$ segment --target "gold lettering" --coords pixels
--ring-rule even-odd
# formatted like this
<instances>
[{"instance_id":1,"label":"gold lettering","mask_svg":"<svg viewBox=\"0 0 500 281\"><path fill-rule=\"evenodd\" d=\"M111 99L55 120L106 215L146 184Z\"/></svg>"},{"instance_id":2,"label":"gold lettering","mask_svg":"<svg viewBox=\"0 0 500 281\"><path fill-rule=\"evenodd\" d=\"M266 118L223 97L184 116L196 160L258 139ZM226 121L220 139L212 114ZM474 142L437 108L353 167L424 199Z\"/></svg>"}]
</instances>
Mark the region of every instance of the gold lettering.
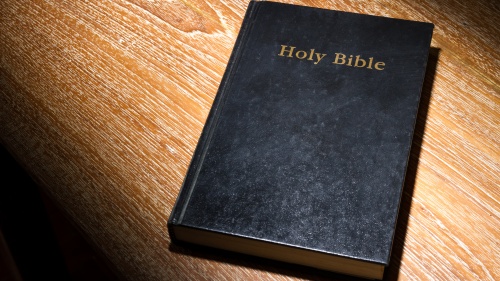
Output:
<instances>
[{"instance_id":1,"label":"gold lettering","mask_svg":"<svg viewBox=\"0 0 500 281\"><path fill-rule=\"evenodd\" d=\"M316 56L317 60L318 61L314 62L314 64L318 64L326 55L327 54L316 53Z\"/></svg>"},{"instance_id":2,"label":"gold lettering","mask_svg":"<svg viewBox=\"0 0 500 281\"><path fill-rule=\"evenodd\" d=\"M288 45L281 45L281 52L277 55L282 56L284 56L284 53L287 52L288 52L288 56L286 57L294 57L292 56L294 49L297 47L291 46L289 50L287 50Z\"/></svg>"},{"instance_id":3,"label":"gold lettering","mask_svg":"<svg viewBox=\"0 0 500 281\"><path fill-rule=\"evenodd\" d=\"M360 55L357 55L356 58L354 65L354 67L365 67L366 63L366 61L365 60L360 58ZM361 62L361 64L358 63Z\"/></svg>"},{"instance_id":4,"label":"gold lettering","mask_svg":"<svg viewBox=\"0 0 500 281\"><path fill-rule=\"evenodd\" d=\"M354 67L359 68L374 69L379 70L384 70L386 65L385 62L377 62L374 57L370 57L367 59L362 58L362 55L347 55L343 53L335 53L335 58L332 64L336 64ZM297 50L296 46L281 45L281 49L278 55L284 57L292 58L294 57L301 60L307 59L308 61L312 61L316 65L328 54L318 53L314 49L309 49L309 51L301 50Z\"/></svg>"},{"instance_id":5,"label":"gold lettering","mask_svg":"<svg viewBox=\"0 0 500 281\"><path fill-rule=\"evenodd\" d=\"M304 59L307 55L308 54L304 51L300 50L301 51L297 51L295 56L299 59ZM300 52L300 56L299 54Z\"/></svg>"},{"instance_id":6,"label":"gold lettering","mask_svg":"<svg viewBox=\"0 0 500 281\"><path fill-rule=\"evenodd\" d=\"M373 57L371 57L369 58L369 62L367 68L368 69L372 69Z\"/></svg>"},{"instance_id":7,"label":"gold lettering","mask_svg":"<svg viewBox=\"0 0 500 281\"><path fill-rule=\"evenodd\" d=\"M308 60L313 60L313 56L315 51L315 49L311 49L311 52L308 58Z\"/></svg>"},{"instance_id":8,"label":"gold lettering","mask_svg":"<svg viewBox=\"0 0 500 281\"><path fill-rule=\"evenodd\" d=\"M377 62L374 66L375 69L379 70L383 70L385 65L385 63L383 62ZM379 66L380 64L380 68Z\"/></svg>"},{"instance_id":9,"label":"gold lettering","mask_svg":"<svg viewBox=\"0 0 500 281\"><path fill-rule=\"evenodd\" d=\"M344 54L340 53L335 53L336 55L335 59L333 63L336 64L345 64L345 58L346 56ZM340 59L343 62L339 62Z\"/></svg>"},{"instance_id":10,"label":"gold lettering","mask_svg":"<svg viewBox=\"0 0 500 281\"><path fill-rule=\"evenodd\" d=\"M353 56L351 54L350 57L348 59L348 63L345 65L349 66L352 66L352 60Z\"/></svg>"}]
</instances>

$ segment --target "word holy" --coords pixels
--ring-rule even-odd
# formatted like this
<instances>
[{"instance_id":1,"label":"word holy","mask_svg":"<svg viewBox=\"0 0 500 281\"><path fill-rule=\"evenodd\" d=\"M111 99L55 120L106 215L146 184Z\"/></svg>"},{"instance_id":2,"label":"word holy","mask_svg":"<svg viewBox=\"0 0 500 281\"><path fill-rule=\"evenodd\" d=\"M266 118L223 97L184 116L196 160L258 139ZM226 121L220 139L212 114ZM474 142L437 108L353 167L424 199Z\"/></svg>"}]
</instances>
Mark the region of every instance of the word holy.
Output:
<instances>
[{"instance_id":1,"label":"word holy","mask_svg":"<svg viewBox=\"0 0 500 281\"><path fill-rule=\"evenodd\" d=\"M380 70L384 70L385 66L385 63L380 61L379 62L375 62L373 57L370 57L368 60L361 58L361 55L350 55L348 56L342 53L335 53L335 59L332 64L344 65L353 67L371 69ZM314 62L314 64L317 64L328 54L318 53L314 49L310 49L310 51L298 50L296 52L296 46L281 45L281 49L279 55L277 56L281 56L291 58L296 58L301 60L305 59Z\"/></svg>"}]
</instances>

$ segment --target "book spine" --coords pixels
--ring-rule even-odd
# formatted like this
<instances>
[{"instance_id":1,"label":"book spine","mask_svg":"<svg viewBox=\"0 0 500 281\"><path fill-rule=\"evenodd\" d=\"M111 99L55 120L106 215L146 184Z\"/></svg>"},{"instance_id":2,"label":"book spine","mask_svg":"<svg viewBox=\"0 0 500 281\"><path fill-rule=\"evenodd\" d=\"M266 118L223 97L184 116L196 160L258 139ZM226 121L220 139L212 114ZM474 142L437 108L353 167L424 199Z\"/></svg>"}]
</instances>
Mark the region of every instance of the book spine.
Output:
<instances>
[{"instance_id":1,"label":"book spine","mask_svg":"<svg viewBox=\"0 0 500 281\"><path fill-rule=\"evenodd\" d=\"M232 81L232 77L237 67L240 56L244 48L247 39L253 25L253 19L256 13L258 7L259 1L251 1L248 7L232 52L211 109L194 153L185 178L180 190L180 192L168 222L168 226L171 237L175 239L171 228L173 225L180 224L187 206L194 187L208 147L211 141L214 129L216 125L226 99Z\"/></svg>"}]
</instances>

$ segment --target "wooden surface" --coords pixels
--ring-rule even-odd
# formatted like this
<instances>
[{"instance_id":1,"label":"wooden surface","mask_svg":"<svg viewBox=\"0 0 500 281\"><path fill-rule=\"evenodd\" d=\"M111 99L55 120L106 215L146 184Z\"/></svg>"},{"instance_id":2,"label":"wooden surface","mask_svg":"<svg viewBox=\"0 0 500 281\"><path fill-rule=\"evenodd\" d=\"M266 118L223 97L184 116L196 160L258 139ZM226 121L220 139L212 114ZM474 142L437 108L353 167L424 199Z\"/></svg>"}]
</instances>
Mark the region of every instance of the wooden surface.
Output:
<instances>
[{"instance_id":1,"label":"wooden surface","mask_svg":"<svg viewBox=\"0 0 500 281\"><path fill-rule=\"evenodd\" d=\"M346 279L342 276L220 251L171 245L165 226L228 59L245 11L247 1L178 0L38 1L2 0L0 4L0 141L65 212L120 276L128 280L245 280ZM500 4L496 1L388 1L282 1L299 4L361 13L432 22L436 25L422 99L391 263L384 278L389 280L500 280L500 54Z\"/></svg>"}]
</instances>

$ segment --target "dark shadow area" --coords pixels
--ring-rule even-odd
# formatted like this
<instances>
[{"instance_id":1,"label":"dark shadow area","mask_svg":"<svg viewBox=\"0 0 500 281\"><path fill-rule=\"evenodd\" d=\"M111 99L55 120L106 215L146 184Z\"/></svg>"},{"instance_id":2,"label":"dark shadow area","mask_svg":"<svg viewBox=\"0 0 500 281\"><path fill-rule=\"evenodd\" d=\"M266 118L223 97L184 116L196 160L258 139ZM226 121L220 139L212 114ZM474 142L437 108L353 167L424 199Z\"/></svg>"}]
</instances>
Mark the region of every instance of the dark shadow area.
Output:
<instances>
[{"instance_id":1,"label":"dark shadow area","mask_svg":"<svg viewBox=\"0 0 500 281\"><path fill-rule=\"evenodd\" d=\"M424 83L422 90L420 103L408 165L400 207L400 212L398 218L392 252L391 261L385 272L383 280L397 280L401 263L401 258L403 253L412 198L415 183L416 175L422 143L422 139L425 129L427 116L440 50L437 48L431 48L430 50ZM169 250L178 254L193 256L199 258L208 259L223 263L227 263L250 268L304 279L315 280L367 280L362 278L358 278L303 266L290 264L286 263L237 253L195 245L180 242L176 244L170 243Z\"/></svg>"},{"instance_id":2,"label":"dark shadow area","mask_svg":"<svg viewBox=\"0 0 500 281\"><path fill-rule=\"evenodd\" d=\"M2 146L0 152L2 188L0 190L0 227L13 259L23 280L69 280L69 274L66 269L63 257L60 251L39 193L37 186L6 150Z\"/></svg>"},{"instance_id":3,"label":"dark shadow area","mask_svg":"<svg viewBox=\"0 0 500 281\"><path fill-rule=\"evenodd\" d=\"M0 228L6 247L3 247L0 259L0 280L8 281L13 280L64 280L81 281L118 280L104 265L81 235L45 194L41 193L37 185L4 147L0 145L0 174L2 181L0 192Z\"/></svg>"}]
</instances>

